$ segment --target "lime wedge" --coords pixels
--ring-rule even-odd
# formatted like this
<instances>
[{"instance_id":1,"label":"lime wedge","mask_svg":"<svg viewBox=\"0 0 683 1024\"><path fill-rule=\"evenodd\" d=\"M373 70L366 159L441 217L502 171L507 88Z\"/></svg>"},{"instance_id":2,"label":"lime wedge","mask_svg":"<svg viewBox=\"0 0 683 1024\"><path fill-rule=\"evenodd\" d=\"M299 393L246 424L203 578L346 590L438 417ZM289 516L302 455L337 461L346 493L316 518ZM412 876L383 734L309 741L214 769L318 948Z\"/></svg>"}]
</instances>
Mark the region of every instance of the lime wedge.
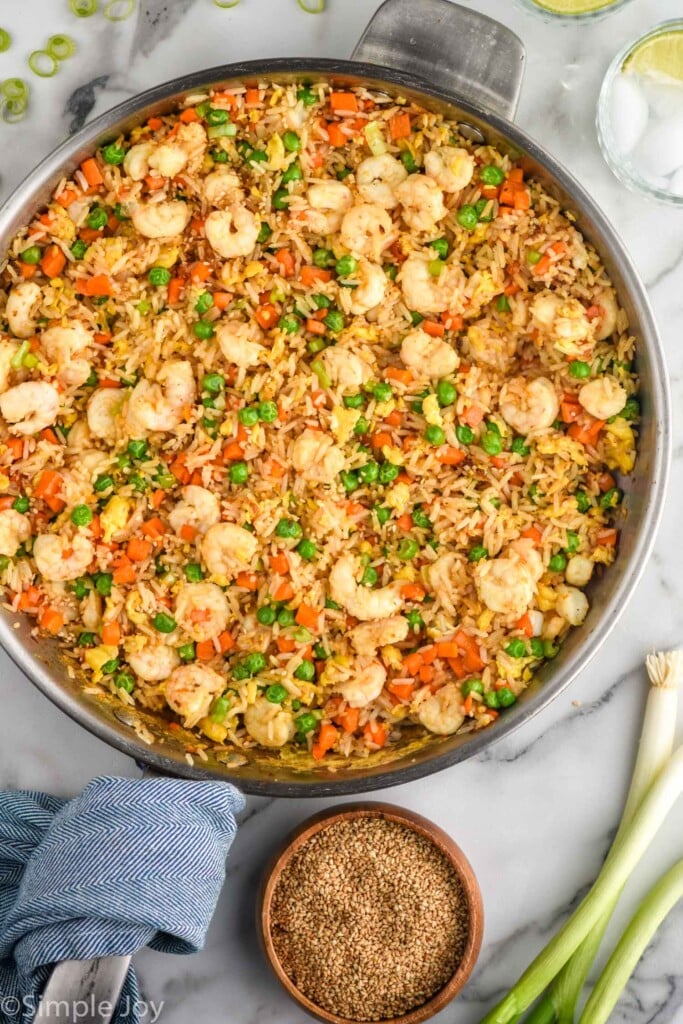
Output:
<instances>
[{"instance_id":1,"label":"lime wedge","mask_svg":"<svg viewBox=\"0 0 683 1024\"><path fill-rule=\"evenodd\" d=\"M621 1L619 0L533 0L536 6L541 9L550 13L565 16L578 16L603 10Z\"/></svg>"},{"instance_id":2,"label":"lime wedge","mask_svg":"<svg viewBox=\"0 0 683 1024\"><path fill-rule=\"evenodd\" d=\"M632 51L624 62L622 70L641 74L658 75L663 75L683 81L683 30L666 30L645 40Z\"/></svg>"}]
</instances>

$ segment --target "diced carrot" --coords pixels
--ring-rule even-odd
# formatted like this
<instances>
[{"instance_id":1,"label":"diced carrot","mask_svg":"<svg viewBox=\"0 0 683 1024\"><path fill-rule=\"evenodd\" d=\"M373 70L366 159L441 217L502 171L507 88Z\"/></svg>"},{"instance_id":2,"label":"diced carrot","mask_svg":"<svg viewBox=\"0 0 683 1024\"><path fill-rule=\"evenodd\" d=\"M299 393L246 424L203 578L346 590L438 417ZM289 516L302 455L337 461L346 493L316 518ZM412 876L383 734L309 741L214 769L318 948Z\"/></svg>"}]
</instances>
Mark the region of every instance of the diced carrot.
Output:
<instances>
[{"instance_id":1,"label":"diced carrot","mask_svg":"<svg viewBox=\"0 0 683 1024\"><path fill-rule=\"evenodd\" d=\"M337 123L328 123L327 128L329 143L334 147L341 147L347 144L349 140L348 136L343 132Z\"/></svg>"},{"instance_id":2,"label":"diced carrot","mask_svg":"<svg viewBox=\"0 0 683 1024\"><path fill-rule=\"evenodd\" d=\"M44 631L56 636L60 631L64 623L63 615L55 609L51 608L45 608L40 615L39 622L40 626Z\"/></svg>"},{"instance_id":3,"label":"diced carrot","mask_svg":"<svg viewBox=\"0 0 683 1024\"><path fill-rule=\"evenodd\" d=\"M111 332L95 332L94 337L94 341L98 344L102 345L106 345L110 343L112 339L112 335Z\"/></svg>"},{"instance_id":4,"label":"diced carrot","mask_svg":"<svg viewBox=\"0 0 683 1024\"><path fill-rule=\"evenodd\" d=\"M295 642L292 637L278 636L276 642L278 649L280 653L292 653L295 649Z\"/></svg>"},{"instance_id":5,"label":"diced carrot","mask_svg":"<svg viewBox=\"0 0 683 1024\"><path fill-rule=\"evenodd\" d=\"M191 474L186 465L186 457L185 453L180 453L170 465L169 469L172 474L181 484L186 485L189 483Z\"/></svg>"},{"instance_id":6,"label":"diced carrot","mask_svg":"<svg viewBox=\"0 0 683 1024\"><path fill-rule=\"evenodd\" d=\"M118 622L107 622L102 626L101 637L103 644L107 645L116 646L120 643L121 637L121 628Z\"/></svg>"},{"instance_id":7,"label":"diced carrot","mask_svg":"<svg viewBox=\"0 0 683 1024\"><path fill-rule=\"evenodd\" d=\"M332 271L314 266L308 265L303 265L300 270L299 279L300 283L306 287L312 286L318 283L328 283L332 278Z\"/></svg>"},{"instance_id":8,"label":"diced carrot","mask_svg":"<svg viewBox=\"0 0 683 1024\"><path fill-rule=\"evenodd\" d=\"M449 667L457 679L462 679L468 674L465 668L461 656L456 658L449 658L448 663Z\"/></svg>"},{"instance_id":9,"label":"diced carrot","mask_svg":"<svg viewBox=\"0 0 683 1024\"><path fill-rule=\"evenodd\" d=\"M224 461L238 461L242 459L244 454L243 448L239 442L233 441L226 444L222 451Z\"/></svg>"},{"instance_id":10,"label":"diced carrot","mask_svg":"<svg viewBox=\"0 0 683 1024\"><path fill-rule=\"evenodd\" d=\"M505 468L508 465L506 456L489 456L489 462L494 468L501 469Z\"/></svg>"},{"instance_id":11,"label":"diced carrot","mask_svg":"<svg viewBox=\"0 0 683 1024\"><path fill-rule=\"evenodd\" d=\"M408 113L403 112L395 115L389 121L389 129L392 140L396 140L409 137L411 133L411 121Z\"/></svg>"},{"instance_id":12,"label":"diced carrot","mask_svg":"<svg viewBox=\"0 0 683 1024\"><path fill-rule=\"evenodd\" d=\"M158 509L161 505L165 499L166 493L163 489L157 489L152 492L150 498L150 502L153 508Z\"/></svg>"},{"instance_id":13,"label":"diced carrot","mask_svg":"<svg viewBox=\"0 0 683 1024\"><path fill-rule=\"evenodd\" d=\"M289 277L293 276L295 268L294 258L291 251L286 248L281 248L276 251L275 258L280 265L280 271L283 277Z\"/></svg>"},{"instance_id":14,"label":"diced carrot","mask_svg":"<svg viewBox=\"0 0 683 1024\"><path fill-rule=\"evenodd\" d=\"M462 630L459 630L454 637L455 642L463 653L463 661L464 667L467 671L474 672L482 670L484 665L479 652L479 645L476 639Z\"/></svg>"},{"instance_id":15,"label":"diced carrot","mask_svg":"<svg viewBox=\"0 0 683 1024\"><path fill-rule=\"evenodd\" d=\"M74 189L66 186L59 195L55 197L57 203L65 208L69 206L79 198L79 193Z\"/></svg>"},{"instance_id":16,"label":"diced carrot","mask_svg":"<svg viewBox=\"0 0 683 1024\"><path fill-rule=\"evenodd\" d=\"M237 586L250 591L254 591L258 590L259 584L257 574L247 571L243 571L238 573L235 579Z\"/></svg>"},{"instance_id":17,"label":"diced carrot","mask_svg":"<svg viewBox=\"0 0 683 1024\"><path fill-rule=\"evenodd\" d=\"M604 314L604 310L602 306L597 304L591 304L586 310L586 317L590 320L601 318Z\"/></svg>"},{"instance_id":18,"label":"diced carrot","mask_svg":"<svg viewBox=\"0 0 683 1024\"><path fill-rule=\"evenodd\" d=\"M400 592L401 597L406 600L419 601L417 602L423 601L426 595L426 591L421 585L414 583L406 583L401 587Z\"/></svg>"},{"instance_id":19,"label":"diced carrot","mask_svg":"<svg viewBox=\"0 0 683 1024\"><path fill-rule=\"evenodd\" d=\"M512 182L506 181L500 188L498 198L499 203L504 206L514 207L517 194L519 191L519 187Z\"/></svg>"},{"instance_id":20,"label":"diced carrot","mask_svg":"<svg viewBox=\"0 0 683 1024\"><path fill-rule=\"evenodd\" d=\"M66 258L60 247L54 244L47 247L40 262L41 267L43 271L48 278L52 278L56 277L60 274L66 263Z\"/></svg>"},{"instance_id":21,"label":"diced carrot","mask_svg":"<svg viewBox=\"0 0 683 1024\"><path fill-rule=\"evenodd\" d=\"M159 539L166 534L166 524L158 517L153 517L143 523L141 528L146 537L154 541Z\"/></svg>"},{"instance_id":22,"label":"diced carrot","mask_svg":"<svg viewBox=\"0 0 683 1024\"><path fill-rule=\"evenodd\" d=\"M383 747L386 743L387 739L387 729L383 724L376 721L369 721L365 726L363 732L366 740L379 747Z\"/></svg>"},{"instance_id":23,"label":"diced carrot","mask_svg":"<svg viewBox=\"0 0 683 1024\"><path fill-rule=\"evenodd\" d=\"M551 262L550 254L546 251L540 259L532 268L532 272L536 277L544 276L550 268Z\"/></svg>"},{"instance_id":24,"label":"diced carrot","mask_svg":"<svg viewBox=\"0 0 683 1024\"><path fill-rule=\"evenodd\" d=\"M525 613L515 624L515 628L521 631L528 637L532 637L534 632L533 626L529 614Z\"/></svg>"},{"instance_id":25,"label":"diced carrot","mask_svg":"<svg viewBox=\"0 0 683 1024\"><path fill-rule=\"evenodd\" d=\"M23 457L24 439L17 437L11 437L7 439L5 443L10 454L12 461L15 461Z\"/></svg>"},{"instance_id":26,"label":"diced carrot","mask_svg":"<svg viewBox=\"0 0 683 1024\"><path fill-rule=\"evenodd\" d=\"M470 692L465 699L463 706L463 711L465 715L471 715L473 710L474 702L472 693Z\"/></svg>"},{"instance_id":27,"label":"diced carrot","mask_svg":"<svg viewBox=\"0 0 683 1024\"><path fill-rule=\"evenodd\" d=\"M0 512L11 508L13 504L16 499L15 495L4 495L0 497Z\"/></svg>"},{"instance_id":28,"label":"diced carrot","mask_svg":"<svg viewBox=\"0 0 683 1024\"><path fill-rule=\"evenodd\" d=\"M359 111L358 102L356 95L352 93L340 92L331 92L329 100L330 106L335 113L342 112L354 113Z\"/></svg>"},{"instance_id":29,"label":"diced carrot","mask_svg":"<svg viewBox=\"0 0 683 1024\"><path fill-rule=\"evenodd\" d=\"M58 444L59 440L56 434L52 428L45 428L40 431L40 439L48 442L52 444Z\"/></svg>"},{"instance_id":30,"label":"diced carrot","mask_svg":"<svg viewBox=\"0 0 683 1024\"><path fill-rule=\"evenodd\" d=\"M275 555L269 557L269 563L271 571L280 575L286 575L290 569L288 558L284 552L280 552Z\"/></svg>"},{"instance_id":31,"label":"diced carrot","mask_svg":"<svg viewBox=\"0 0 683 1024\"><path fill-rule=\"evenodd\" d=\"M396 381L407 386L413 381L413 375L411 371L407 369L403 369L395 367L388 367L384 373L385 378L387 379Z\"/></svg>"},{"instance_id":32,"label":"diced carrot","mask_svg":"<svg viewBox=\"0 0 683 1024\"><path fill-rule=\"evenodd\" d=\"M196 657L202 661L211 661L216 655L216 650L212 640L206 640L197 642L195 648Z\"/></svg>"},{"instance_id":33,"label":"diced carrot","mask_svg":"<svg viewBox=\"0 0 683 1024\"><path fill-rule=\"evenodd\" d=\"M412 518L409 513L405 513L399 517L396 521L398 528L406 532L410 531L413 526Z\"/></svg>"},{"instance_id":34,"label":"diced carrot","mask_svg":"<svg viewBox=\"0 0 683 1024\"><path fill-rule=\"evenodd\" d=\"M460 649L458 645L455 641L438 641L435 646L436 646L437 655L442 658L454 658L458 657L460 653Z\"/></svg>"},{"instance_id":35,"label":"diced carrot","mask_svg":"<svg viewBox=\"0 0 683 1024\"><path fill-rule=\"evenodd\" d=\"M535 546L541 545L542 537L542 532L536 526L531 526L522 531L520 535L521 538L531 540Z\"/></svg>"},{"instance_id":36,"label":"diced carrot","mask_svg":"<svg viewBox=\"0 0 683 1024\"><path fill-rule=\"evenodd\" d=\"M285 468L278 462L274 459L270 458L265 462L263 467L264 475L274 480L282 479L286 472Z\"/></svg>"},{"instance_id":37,"label":"diced carrot","mask_svg":"<svg viewBox=\"0 0 683 1024\"><path fill-rule=\"evenodd\" d=\"M27 280L32 278L37 272L37 265L24 263L20 261L19 264L19 268L21 272L23 278Z\"/></svg>"},{"instance_id":38,"label":"diced carrot","mask_svg":"<svg viewBox=\"0 0 683 1024\"><path fill-rule=\"evenodd\" d=\"M618 538L618 529L608 529L600 532L597 537L598 543L604 546L615 546Z\"/></svg>"},{"instance_id":39,"label":"diced carrot","mask_svg":"<svg viewBox=\"0 0 683 1024\"><path fill-rule=\"evenodd\" d=\"M520 188L515 191L513 201L513 208L518 211L528 210L531 205L530 194L526 188Z\"/></svg>"},{"instance_id":40,"label":"diced carrot","mask_svg":"<svg viewBox=\"0 0 683 1024\"><path fill-rule=\"evenodd\" d=\"M482 186L481 189L482 197L488 200L494 200L498 198L500 189L496 186Z\"/></svg>"},{"instance_id":41,"label":"diced carrot","mask_svg":"<svg viewBox=\"0 0 683 1024\"><path fill-rule=\"evenodd\" d=\"M421 325L422 329L429 335L433 337L443 337L445 334L446 328L444 324L428 320L424 320Z\"/></svg>"},{"instance_id":42,"label":"diced carrot","mask_svg":"<svg viewBox=\"0 0 683 1024\"><path fill-rule=\"evenodd\" d=\"M151 116L147 122L147 126L150 130L155 131L159 130L163 125L163 121L160 117L156 116Z\"/></svg>"},{"instance_id":43,"label":"diced carrot","mask_svg":"<svg viewBox=\"0 0 683 1024\"><path fill-rule=\"evenodd\" d=\"M326 334L326 326L318 320L310 318L306 322L306 330L310 333L321 336Z\"/></svg>"},{"instance_id":44,"label":"diced carrot","mask_svg":"<svg viewBox=\"0 0 683 1024\"><path fill-rule=\"evenodd\" d=\"M166 179L164 177L157 175L147 175L144 180L149 191L156 191L162 189L166 183Z\"/></svg>"},{"instance_id":45,"label":"diced carrot","mask_svg":"<svg viewBox=\"0 0 683 1024\"><path fill-rule=\"evenodd\" d=\"M26 590L21 593L18 603L19 610L28 611L35 610L42 598L42 593L37 587L30 585Z\"/></svg>"},{"instance_id":46,"label":"diced carrot","mask_svg":"<svg viewBox=\"0 0 683 1024\"><path fill-rule=\"evenodd\" d=\"M520 291L520 286L515 283L511 283L505 287L504 291L504 295L508 296L512 296L516 294Z\"/></svg>"},{"instance_id":47,"label":"diced carrot","mask_svg":"<svg viewBox=\"0 0 683 1024\"><path fill-rule=\"evenodd\" d=\"M393 681L388 683L386 689L393 695L403 701L409 700L415 688L415 682L403 681L399 682ZM430 668L430 666L421 666L420 670L425 667Z\"/></svg>"},{"instance_id":48,"label":"diced carrot","mask_svg":"<svg viewBox=\"0 0 683 1024\"><path fill-rule=\"evenodd\" d=\"M205 219L199 216L194 216L190 222L190 229L193 233L198 235L202 233L204 229L205 223Z\"/></svg>"},{"instance_id":49,"label":"diced carrot","mask_svg":"<svg viewBox=\"0 0 683 1024\"><path fill-rule=\"evenodd\" d=\"M594 420L590 423L586 424L572 423L567 432L570 437L585 445L595 446L597 442L599 435L604 426L606 421L598 420Z\"/></svg>"},{"instance_id":50,"label":"diced carrot","mask_svg":"<svg viewBox=\"0 0 683 1024\"><path fill-rule=\"evenodd\" d=\"M103 184L104 179L94 158L88 158L79 166L89 186L96 187Z\"/></svg>"},{"instance_id":51,"label":"diced carrot","mask_svg":"<svg viewBox=\"0 0 683 1024\"><path fill-rule=\"evenodd\" d=\"M42 473L36 485L34 492L34 496L39 499L45 499L49 497L54 497L60 492L63 485L63 477L57 471L50 469L45 469Z\"/></svg>"},{"instance_id":52,"label":"diced carrot","mask_svg":"<svg viewBox=\"0 0 683 1024\"><path fill-rule=\"evenodd\" d=\"M221 312L228 308L233 299L233 294L228 292L214 292L213 297L214 307Z\"/></svg>"},{"instance_id":53,"label":"diced carrot","mask_svg":"<svg viewBox=\"0 0 683 1024\"><path fill-rule=\"evenodd\" d=\"M201 120L195 108L187 108L179 115L179 119L183 124L188 124L199 121Z\"/></svg>"},{"instance_id":54,"label":"diced carrot","mask_svg":"<svg viewBox=\"0 0 683 1024\"><path fill-rule=\"evenodd\" d=\"M403 669L407 675L413 676L417 675L419 669L423 663L422 655L418 652L414 652L403 658Z\"/></svg>"},{"instance_id":55,"label":"diced carrot","mask_svg":"<svg viewBox=\"0 0 683 1024\"><path fill-rule=\"evenodd\" d=\"M250 88L246 89L245 96L245 103L251 105L260 103L261 99L260 94L260 90L257 88Z\"/></svg>"},{"instance_id":56,"label":"diced carrot","mask_svg":"<svg viewBox=\"0 0 683 1024\"><path fill-rule=\"evenodd\" d=\"M235 640L232 634L227 630L218 635L218 641L219 649L221 653L225 653L233 648L235 644Z\"/></svg>"},{"instance_id":57,"label":"diced carrot","mask_svg":"<svg viewBox=\"0 0 683 1024\"><path fill-rule=\"evenodd\" d=\"M420 668L418 674L420 681L425 684L431 683L434 679L435 673L433 666L423 664Z\"/></svg>"},{"instance_id":58,"label":"diced carrot","mask_svg":"<svg viewBox=\"0 0 683 1024\"><path fill-rule=\"evenodd\" d=\"M335 716L335 722L342 727L343 731L349 734L354 733L358 727L360 712L358 708L347 707L343 712Z\"/></svg>"},{"instance_id":59,"label":"diced carrot","mask_svg":"<svg viewBox=\"0 0 683 1024\"><path fill-rule=\"evenodd\" d=\"M565 242L560 240L551 244L549 248L556 255L563 255L567 250L567 246Z\"/></svg>"},{"instance_id":60,"label":"diced carrot","mask_svg":"<svg viewBox=\"0 0 683 1024\"><path fill-rule=\"evenodd\" d=\"M523 168L519 166L515 166L510 169L507 176L508 180L513 182L522 183L524 178L524 172Z\"/></svg>"},{"instance_id":61,"label":"diced carrot","mask_svg":"<svg viewBox=\"0 0 683 1024\"><path fill-rule=\"evenodd\" d=\"M274 600L277 602L285 602L291 600L294 596L295 591L291 584L287 580L278 587L273 596Z\"/></svg>"},{"instance_id":62,"label":"diced carrot","mask_svg":"<svg viewBox=\"0 0 683 1024\"><path fill-rule=\"evenodd\" d=\"M311 399L312 403L315 408L319 408L323 407L326 403L326 393L322 390L315 390L311 395Z\"/></svg>"},{"instance_id":63,"label":"diced carrot","mask_svg":"<svg viewBox=\"0 0 683 1024\"><path fill-rule=\"evenodd\" d=\"M444 465L454 466L459 464L466 459L466 453L461 449L454 446L441 446L436 453L437 461Z\"/></svg>"},{"instance_id":64,"label":"diced carrot","mask_svg":"<svg viewBox=\"0 0 683 1024\"><path fill-rule=\"evenodd\" d=\"M277 323L279 316L277 309L273 304L267 303L256 308L254 316L258 324L265 330L271 329Z\"/></svg>"},{"instance_id":65,"label":"diced carrot","mask_svg":"<svg viewBox=\"0 0 683 1024\"><path fill-rule=\"evenodd\" d=\"M149 540L145 540L135 537L129 539L126 550L127 557L134 562L141 562L148 558L152 551L152 544Z\"/></svg>"},{"instance_id":66,"label":"diced carrot","mask_svg":"<svg viewBox=\"0 0 683 1024\"><path fill-rule=\"evenodd\" d=\"M309 629L317 630L319 625L319 620L320 610L302 603L297 610L295 619L298 624Z\"/></svg>"},{"instance_id":67,"label":"diced carrot","mask_svg":"<svg viewBox=\"0 0 683 1024\"><path fill-rule=\"evenodd\" d=\"M98 297L113 296L113 286L109 277L104 274L98 274L90 278L82 280L76 283L75 288L76 293L88 296Z\"/></svg>"},{"instance_id":68,"label":"diced carrot","mask_svg":"<svg viewBox=\"0 0 683 1024\"><path fill-rule=\"evenodd\" d=\"M211 274L211 268L208 263L201 261L197 261L192 264L190 268L190 278L193 283L200 283L205 281Z\"/></svg>"},{"instance_id":69,"label":"diced carrot","mask_svg":"<svg viewBox=\"0 0 683 1024\"><path fill-rule=\"evenodd\" d=\"M474 405L469 407L460 414L460 421L472 427L478 426L482 421L484 417L484 412L481 407Z\"/></svg>"},{"instance_id":70,"label":"diced carrot","mask_svg":"<svg viewBox=\"0 0 683 1024\"><path fill-rule=\"evenodd\" d=\"M121 387L121 382L119 379L104 377L106 378L100 378L98 385L101 388L116 389Z\"/></svg>"},{"instance_id":71,"label":"diced carrot","mask_svg":"<svg viewBox=\"0 0 683 1024\"><path fill-rule=\"evenodd\" d=\"M385 446L391 446L393 442L392 436L388 433L379 431L371 436L371 445L375 448L381 448Z\"/></svg>"},{"instance_id":72,"label":"diced carrot","mask_svg":"<svg viewBox=\"0 0 683 1024\"><path fill-rule=\"evenodd\" d=\"M322 759L327 751L331 750L336 744L338 736L338 730L332 725L327 723L323 723L320 728L317 738L312 747L312 756L317 760Z\"/></svg>"},{"instance_id":73,"label":"diced carrot","mask_svg":"<svg viewBox=\"0 0 683 1024\"><path fill-rule=\"evenodd\" d=\"M233 109L237 107L238 101L234 93L226 91L215 92L213 99L220 104L223 104L228 107Z\"/></svg>"},{"instance_id":74,"label":"diced carrot","mask_svg":"<svg viewBox=\"0 0 683 1024\"><path fill-rule=\"evenodd\" d=\"M565 395L562 399L560 407L560 413L562 421L566 423L572 423L577 420L583 411L582 407L575 396Z\"/></svg>"},{"instance_id":75,"label":"diced carrot","mask_svg":"<svg viewBox=\"0 0 683 1024\"><path fill-rule=\"evenodd\" d=\"M604 493L616 486L616 482L611 473L603 472L598 476L597 481L600 491Z\"/></svg>"}]
</instances>

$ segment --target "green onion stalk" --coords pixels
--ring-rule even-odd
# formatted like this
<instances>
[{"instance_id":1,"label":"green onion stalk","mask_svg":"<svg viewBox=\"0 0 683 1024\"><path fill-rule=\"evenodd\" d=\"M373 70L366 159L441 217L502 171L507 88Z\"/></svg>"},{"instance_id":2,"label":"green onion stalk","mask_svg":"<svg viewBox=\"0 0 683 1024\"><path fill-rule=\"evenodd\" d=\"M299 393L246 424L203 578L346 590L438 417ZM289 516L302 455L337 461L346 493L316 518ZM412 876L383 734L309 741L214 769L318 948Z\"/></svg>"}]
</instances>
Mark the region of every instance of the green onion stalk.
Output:
<instances>
[{"instance_id":1,"label":"green onion stalk","mask_svg":"<svg viewBox=\"0 0 683 1024\"><path fill-rule=\"evenodd\" d=\"M483 1019L482 1024L514 1024L551 984L551 988L527 1019L527 1024L548 1024L573 1021L575 1008L605 929L624 885L683 789L683 745L670 757L674 739L678 688L683 677L683 651L648 656L646 665L651 682L636 765L619 830L594 886L563 927L527 969L505 998Z\"/></svg>"}]
</instances>

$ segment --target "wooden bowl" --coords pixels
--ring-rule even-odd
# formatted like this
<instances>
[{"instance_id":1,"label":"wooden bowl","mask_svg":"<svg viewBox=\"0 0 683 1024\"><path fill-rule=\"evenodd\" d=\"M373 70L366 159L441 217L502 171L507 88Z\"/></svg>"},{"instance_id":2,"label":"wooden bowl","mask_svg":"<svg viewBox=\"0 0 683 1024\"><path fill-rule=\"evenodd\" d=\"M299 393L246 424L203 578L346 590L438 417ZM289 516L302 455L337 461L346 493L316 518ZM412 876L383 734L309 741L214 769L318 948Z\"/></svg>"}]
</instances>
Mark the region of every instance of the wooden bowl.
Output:
<instances>
[{"instance_id":1,"label":"wooden bowl","mask_svg":"<svg viewBox=\"0 0 683 1024\"><path fill-rule=\"evenodd\" d=\"M471 975L480 951L483 933L483 909L480 888L469 862L457 844L440 828L432 822L412 811L379 801L344 805L342 811L332 807L309 818L288 835L266 869L259 896L258 915L258 930L261 943L272 970L290 997L315 1018L328 1024L359 1024L328 1011L309 1000L296 986L283 969L275 950L271 932L271 914L273 894L282 872L294 854L298 852L314 834L339 822L361 817L382 818L410 828L433 842L455 869L462 883L467 902L469 915L469 932L463 956L456 970L446 985L423 1004L406 1014L392 1018L384 1018L392 1024L421 1024L443 1009L461 990Z\"/></svg>"}]
</instances>

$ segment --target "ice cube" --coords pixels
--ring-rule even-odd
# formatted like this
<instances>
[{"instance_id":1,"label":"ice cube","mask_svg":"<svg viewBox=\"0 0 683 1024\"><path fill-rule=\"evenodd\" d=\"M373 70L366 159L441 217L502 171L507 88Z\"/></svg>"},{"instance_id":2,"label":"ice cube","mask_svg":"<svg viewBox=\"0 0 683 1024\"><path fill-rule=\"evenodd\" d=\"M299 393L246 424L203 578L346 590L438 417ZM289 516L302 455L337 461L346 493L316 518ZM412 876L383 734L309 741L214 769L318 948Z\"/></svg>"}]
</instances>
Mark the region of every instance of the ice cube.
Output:
<instances>
[{"instance_id":1,"label":"ice cube","mask_svg":"<svg viewBox=\"0 0 683 1024\"><path fill-rule=\"evenodd\" d=\"M651 112L658 117L667 118L674 115L683 109L683 82L658 72L649 72L637 78Z\"/></svg>"},{"instance_id":2,"label":"ice cube","mask_svg":"<svg viewBox=\"0 0 683 1024\"><path fill-rule=\"evenodd\" d=\"M633 155L634 162L639 171L647 178L667 176L683 165L683 110L677 114L649 126L641 138Z\"/></svg>"},{"instance_id":3,"label":"ice cube","mask_svg":"<svg viewBox=\"0 0 683 1024\"><path fill-rule=\"evenodd\" d=\"M647 102L636 80L625 75L618 75L613 82L610 99L610 113L611 131L617 151L623 154L628 154L634 149L645 129L648 121L648 107Z\"/></svg>"},{"instance_id":4,"label":"ice cube","mask_svg":"<svg viewBox=\"0 0 683 1024\"><path fill-rule=\"evenodd\" d=\"M678 196L683 197L683 166L678 168L668 184L668 189L671 194Z\"/></svg>"}]
</instances>

